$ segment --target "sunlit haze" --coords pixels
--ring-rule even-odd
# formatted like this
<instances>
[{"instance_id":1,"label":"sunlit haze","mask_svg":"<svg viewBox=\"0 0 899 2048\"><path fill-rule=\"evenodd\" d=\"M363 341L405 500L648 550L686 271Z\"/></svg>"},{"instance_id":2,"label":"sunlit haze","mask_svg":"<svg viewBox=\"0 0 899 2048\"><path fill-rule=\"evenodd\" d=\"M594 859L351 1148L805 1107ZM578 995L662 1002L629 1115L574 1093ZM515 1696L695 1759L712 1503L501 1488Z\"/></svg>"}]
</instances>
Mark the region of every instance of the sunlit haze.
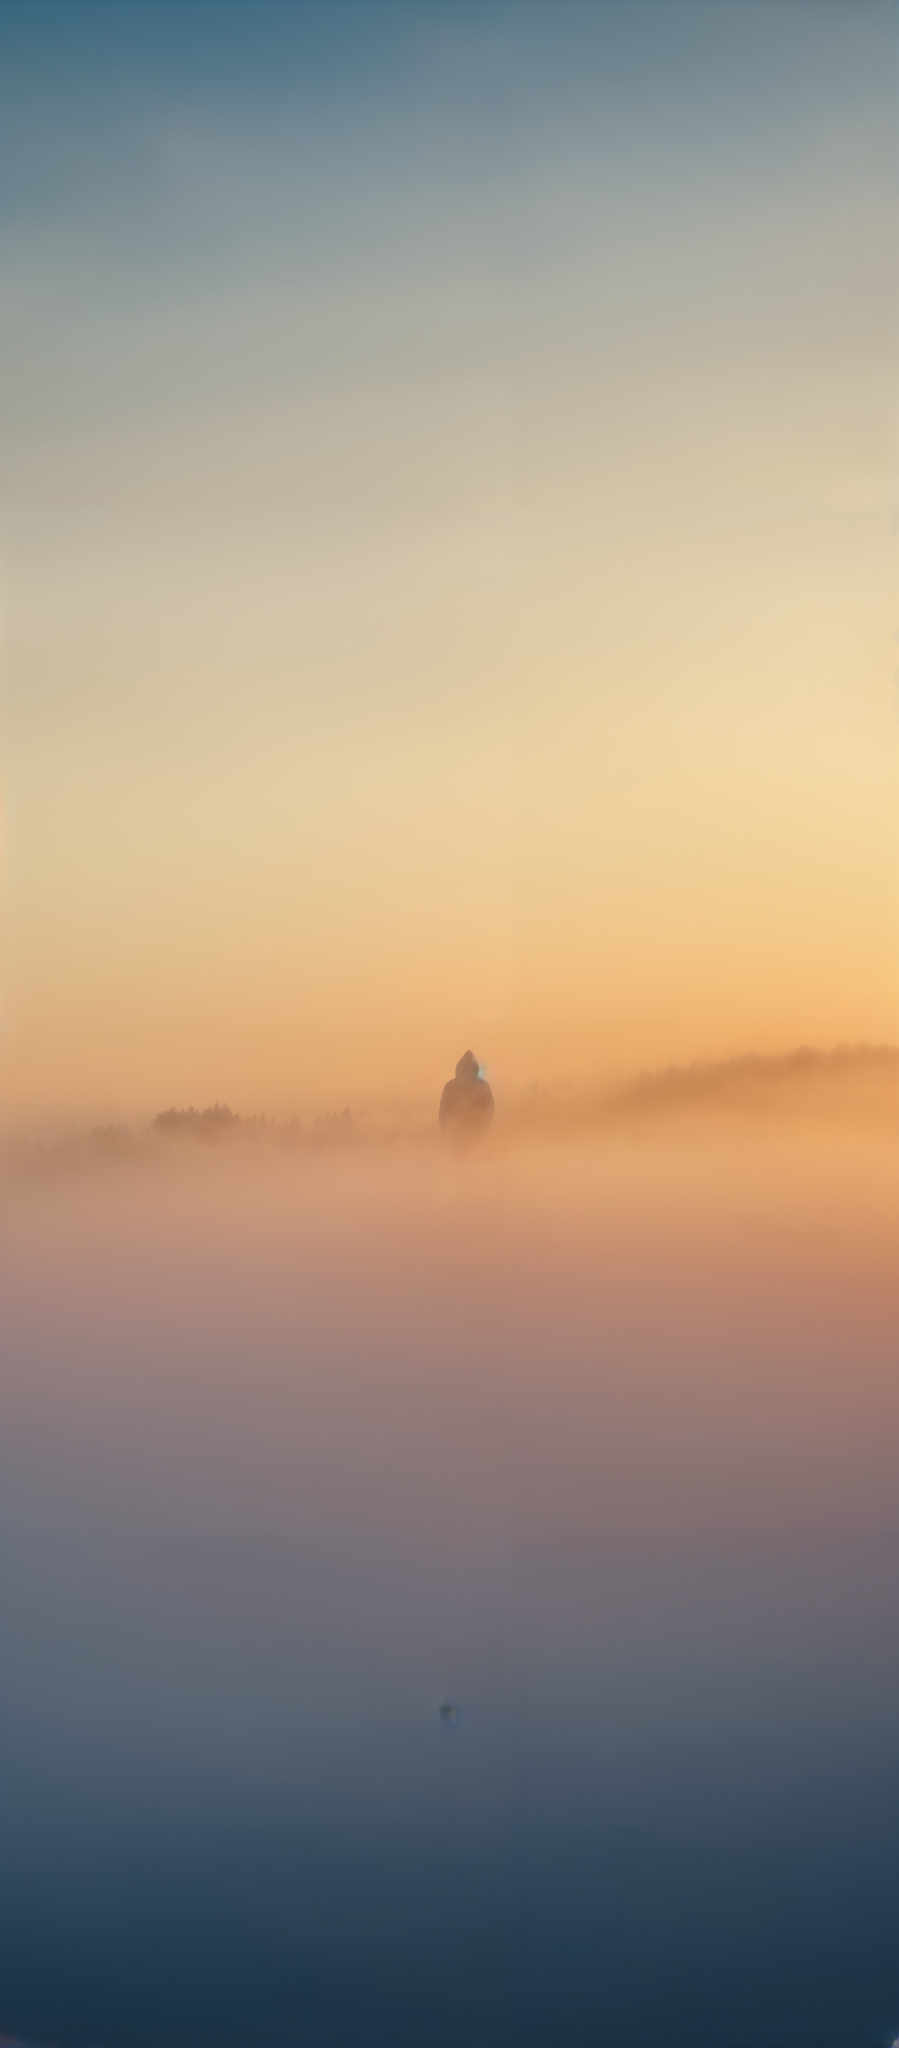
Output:
<instances>
[{"instance_id":1,"label":"sunlit haze","mask_svg":"<svg viewBox=\"0 0 899 2048\"><path fill-rule=\"evenodd\" d=\"M5 1249L0 1278L0 2048L883 2048L899 2040L899 1380L899 704L895 596L895 9L878 0L9 0L0 6L0 602L2 638L0 1137Z\"/></svg>"}]
</instances>

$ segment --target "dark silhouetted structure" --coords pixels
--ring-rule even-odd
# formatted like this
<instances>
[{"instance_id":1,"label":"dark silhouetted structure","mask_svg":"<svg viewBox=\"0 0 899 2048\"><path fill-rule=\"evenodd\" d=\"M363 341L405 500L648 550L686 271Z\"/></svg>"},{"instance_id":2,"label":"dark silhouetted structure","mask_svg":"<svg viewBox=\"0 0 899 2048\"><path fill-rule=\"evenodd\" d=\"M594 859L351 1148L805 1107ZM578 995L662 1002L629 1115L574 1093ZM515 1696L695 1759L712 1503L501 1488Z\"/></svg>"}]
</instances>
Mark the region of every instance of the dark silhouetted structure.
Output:
<instances>
[{"instance_id":1,"label":"dark silhouetted structure","mask_svg":"<svg viewBox=\"0 0 899 2048\"><path fill-rule=\"evenodd\" d=\"M482 1073L476 1056L469 1049L457 1063L454 1078L447 1083L442 1092L439 1110L439 1123L444 1133L459 1141L466 1141L484 1134L488 1130L494 1111L494 1099L489 1085Z\"/></svg>"}]
</instances>

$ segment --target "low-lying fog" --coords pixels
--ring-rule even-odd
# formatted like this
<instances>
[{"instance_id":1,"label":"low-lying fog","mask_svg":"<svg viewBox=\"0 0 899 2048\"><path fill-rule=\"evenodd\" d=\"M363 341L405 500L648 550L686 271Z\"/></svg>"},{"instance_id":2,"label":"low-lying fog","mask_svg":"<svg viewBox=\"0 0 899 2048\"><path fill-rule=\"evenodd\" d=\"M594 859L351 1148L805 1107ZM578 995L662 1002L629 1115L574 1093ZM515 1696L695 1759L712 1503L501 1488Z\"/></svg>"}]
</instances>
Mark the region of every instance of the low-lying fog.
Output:
<instances>
[{"instance_id":1,"label":"low-lying fog","mask_svg":"<svg viewBox=\"0 0 899 2048\"><path fill-rule=\"evenodd\" d=\"M446 1158L434 1151L201 1157L195 1148L12 1190L2 1386L0 2028L95 2048L485 2043L865 2048L899 2029L897 1682L899 1678L899 1146L809 1130L767 1137L675 1133Z\"/></svg>"}]
</instances>

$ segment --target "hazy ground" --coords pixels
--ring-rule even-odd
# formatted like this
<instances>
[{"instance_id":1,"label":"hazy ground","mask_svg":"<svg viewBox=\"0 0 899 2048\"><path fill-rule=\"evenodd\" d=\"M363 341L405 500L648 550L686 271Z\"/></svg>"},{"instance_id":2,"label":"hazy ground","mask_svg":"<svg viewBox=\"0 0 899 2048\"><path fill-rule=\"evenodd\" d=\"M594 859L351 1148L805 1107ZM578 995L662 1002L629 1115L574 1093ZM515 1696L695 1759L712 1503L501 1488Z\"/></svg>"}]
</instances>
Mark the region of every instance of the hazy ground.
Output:
<instances>
[{"instance_id":1,"label":"hazy ground","mask_svg":"<svg viewBox=\"0 0 899 2048\"><path fill-rule=\"evenodd\" d=\"M83 2048L291 2044L683 2044L754 2048L875 2048L899 2029L899 1750L894 1727L899 1658L899 1147L810 1125L781 1137L679 1124L670 1134L514 1149L454 1163L434 1151L212 1158L193 1147L12 1192L0 1425L0 1664L3 1680L0 2026ZM440 1722L443 1698L460 1703L458 1725Z\"/></svg>"}]
</instances>

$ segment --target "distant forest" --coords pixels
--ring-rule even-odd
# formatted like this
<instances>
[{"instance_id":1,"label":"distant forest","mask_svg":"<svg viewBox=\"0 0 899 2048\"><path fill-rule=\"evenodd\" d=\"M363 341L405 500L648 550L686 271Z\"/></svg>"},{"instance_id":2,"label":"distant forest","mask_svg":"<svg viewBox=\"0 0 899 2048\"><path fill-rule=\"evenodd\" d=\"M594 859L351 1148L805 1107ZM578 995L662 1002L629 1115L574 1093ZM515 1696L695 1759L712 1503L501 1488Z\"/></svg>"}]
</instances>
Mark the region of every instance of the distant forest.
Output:
<instances>
[{"instance_id":1,"label":"distant forest","mask_svg":"<svg viewBox=\"0 0 899 2048\"><path fill-rule=\"evenodd\" d=\"M751 1055L646 1071L614 1087L567 1089L543 1081L506 1099L499 1092L494 1143L526 1138L638 1132L673 1122L741 1121L768 1130L804 1117L899 1133L899 1047L863 1044L823 1050L802 1046L784 1055ZM391 1110L326 1110L305 1118L243 1114L216 1100L203 1108L169 1106L144 1124L106 1123L72 1136L7 1139L6 1164L37 1175L73 1167L151 1159L194 1150L318 1153L324 1150L434 1144L437 1134L436 1111L409 1104Z\"/></svg>"}]
</instances>

